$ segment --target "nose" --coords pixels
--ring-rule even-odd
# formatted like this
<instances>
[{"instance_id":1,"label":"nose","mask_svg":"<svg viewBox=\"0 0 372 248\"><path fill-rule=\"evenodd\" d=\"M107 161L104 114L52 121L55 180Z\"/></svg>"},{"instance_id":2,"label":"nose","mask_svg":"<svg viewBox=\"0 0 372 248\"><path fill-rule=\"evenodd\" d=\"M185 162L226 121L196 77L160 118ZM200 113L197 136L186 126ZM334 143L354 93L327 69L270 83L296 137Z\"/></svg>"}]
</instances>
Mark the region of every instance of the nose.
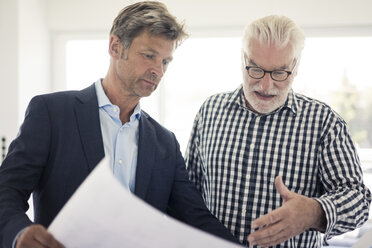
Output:
<instances>
[{"instance_id":1,"label":"nose","mask_svg":"<svg viewBox=\"0 0 372 248\"><path fill-rule=\"evenodd\" d=\"M154 63L154 64L151 69L151 75L157 78L162 78L162 76L163 76L165 72L164 67L162 62L158 62Z\"/></svg>"},{"instance_id":2,"label":"nose","mask_svg":"<svg viewBox=\"0 0 372 248\"><path fill-rule=\"evenodd\" d=\"M270 73L265 73L264 77L261 80L261 86L263 91L267 91L271 89L273 81L270 75Z\"/></svg>"}]
</instances>

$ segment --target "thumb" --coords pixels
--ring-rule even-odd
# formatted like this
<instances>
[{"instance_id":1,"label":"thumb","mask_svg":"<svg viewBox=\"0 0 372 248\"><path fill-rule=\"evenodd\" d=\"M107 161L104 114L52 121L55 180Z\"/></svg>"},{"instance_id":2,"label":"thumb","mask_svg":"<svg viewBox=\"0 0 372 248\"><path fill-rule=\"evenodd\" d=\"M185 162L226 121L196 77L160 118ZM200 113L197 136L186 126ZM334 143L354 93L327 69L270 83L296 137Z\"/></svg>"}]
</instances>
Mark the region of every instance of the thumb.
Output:
<instances>
[{"instance_id":1,"label":"thumb","mask_svg":"<svg viewBox=\"0 0 372 248\"><path fill-rule=\"evenodd\" d=\"M276 189L279 193L281 196L284 202L287 202L285 201L289 200L291 191L285 186L282 180L282 178L281 176L277 176L275 179L275 185Z\"/></svg>"}]
</instances>

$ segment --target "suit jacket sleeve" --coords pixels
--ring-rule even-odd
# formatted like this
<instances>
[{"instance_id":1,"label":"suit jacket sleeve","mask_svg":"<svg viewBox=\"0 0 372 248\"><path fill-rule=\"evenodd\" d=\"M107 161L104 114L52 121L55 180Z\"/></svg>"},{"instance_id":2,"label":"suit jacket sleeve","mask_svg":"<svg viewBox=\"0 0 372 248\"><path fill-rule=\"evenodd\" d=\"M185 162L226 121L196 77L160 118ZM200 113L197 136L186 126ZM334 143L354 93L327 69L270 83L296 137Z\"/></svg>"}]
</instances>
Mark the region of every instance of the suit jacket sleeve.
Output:
<instances>
[{"instance_id":1,"label":"suit jacket sleeve","mask_svg":"<svg viewBox=\"0 0 372 248\"><path fill-rule=\"evenodd\" d=\"M32 99L26 111L25 119L15 140L10 144L8 153L0 169L0 245L3 247L11 247L13 240L18 232L32 223L25 213L29 207L27 202L31 193L37 186L40 177L43 172L48 156L50 140L50 126L48 118L48 111L41 97L37 97Z\"/></svg>"},{"instance_id":2,"label":"suit jacket sleeve","mask_svg":"<svg viewBox=\"0 0 372 248\"><path fill-rule=\"evenodd\" d=\"M207 208L200 194L195 187L189 180L184 160L179 149L179 144L174 137L175 142L176 152L177 153L176 158L177 163L176 165L175 178L171 195L169 205L168 213L172 216L182 221L202 230L225 239L236 243L240 243L237 240Z\"/></svg>"}]
</instances>

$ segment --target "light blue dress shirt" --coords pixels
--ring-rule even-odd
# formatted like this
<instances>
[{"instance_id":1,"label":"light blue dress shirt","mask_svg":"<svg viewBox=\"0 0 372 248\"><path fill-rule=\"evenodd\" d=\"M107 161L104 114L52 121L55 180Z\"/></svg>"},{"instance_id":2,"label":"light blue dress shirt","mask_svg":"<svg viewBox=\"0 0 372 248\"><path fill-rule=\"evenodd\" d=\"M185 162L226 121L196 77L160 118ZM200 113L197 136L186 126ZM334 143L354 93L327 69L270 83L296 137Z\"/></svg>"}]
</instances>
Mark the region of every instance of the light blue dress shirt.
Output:
<instances>
[{"instance_id":1,"label":"light blue dress shirt","mask_svg":"<svg viewBox=\"0 0 372 248\"><path fill-rule=\"evenodd\" d=\"M129 122L123 124L120 119L120 110L118 106L112 104L104 92L102 85L102 78L95 83L98 101L100 121L104 146L105 157L106 156L110 157L110 166L115 177L128 189L132 192L134 192L135 182L135 178L137 163L138 146L139 124L140 115L141 115L140 103L137 104L130 118Z\"/></svg>"}]
</instances>

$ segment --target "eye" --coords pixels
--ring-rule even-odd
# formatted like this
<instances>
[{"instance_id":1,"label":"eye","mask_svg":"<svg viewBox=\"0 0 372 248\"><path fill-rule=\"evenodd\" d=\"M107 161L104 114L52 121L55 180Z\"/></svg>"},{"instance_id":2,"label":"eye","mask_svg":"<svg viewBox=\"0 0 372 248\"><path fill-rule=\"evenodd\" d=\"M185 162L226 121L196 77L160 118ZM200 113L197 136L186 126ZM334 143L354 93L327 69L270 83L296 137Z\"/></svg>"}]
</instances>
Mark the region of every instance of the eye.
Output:
<instances>
[{"instance_id":1,"label":"eye","mask_svg":"<svg viewBox=\"0 0 372 248\"><path fill-rule=\"evenodd\" d=\"M251 71L255 73L261 73L263 70L262 69L257 67L253 67L252 69L251 67Z\"/></svg>"},{"instance_id":2,"label":"eye","mask_svg":"<svg viewBox=\"0 0 372 248\"><path fill-rule=\"evenodd\" d=\"M257 67L252 67L248 70L250 70L250 73L257 75L259 75L263 73L264 72L261 68Z\"/></svg>"},{"instance_id":3,"label":"eye","mask_svg":"<svg viewBox=\"0 0 372 248\"><path fill-rule=\"evenodd\" d=\"M287 72L285 71L279 70L274 71L272 72L274 76L281 77L288 75L287 74Z\"/></svg>"},{"instance_id":4,"label":"eye","mask_svg":"<svg viewBox=\"0 0 372 248\"><path fill-rule=\"evenodd\" d=\"M150 60L154 59L154 55L150 54L143 53L142 56L146 58L147 59L152 59Z\"/></svg>"},{"instance_id":5,"label":"eye","mask_svg":"<svg viewBox=\"0 0 372 248\"><path fill-rule=\"evenodd\" d=\"M170 61L167 60L163 60L162 62L164 66L169 64Z\"/></svg>"}]
</instances>

